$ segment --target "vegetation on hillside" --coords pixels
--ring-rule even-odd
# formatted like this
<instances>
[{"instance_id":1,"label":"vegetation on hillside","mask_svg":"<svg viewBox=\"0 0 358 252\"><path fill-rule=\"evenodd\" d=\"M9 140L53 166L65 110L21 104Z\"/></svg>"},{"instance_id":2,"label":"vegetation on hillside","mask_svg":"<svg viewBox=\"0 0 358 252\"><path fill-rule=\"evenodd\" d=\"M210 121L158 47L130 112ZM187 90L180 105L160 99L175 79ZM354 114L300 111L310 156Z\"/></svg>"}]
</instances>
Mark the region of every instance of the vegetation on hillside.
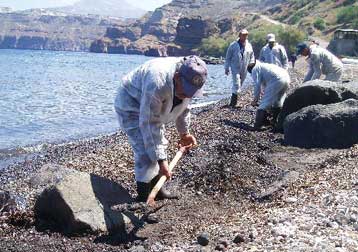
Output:
<instances>
[{"instance_id":1,"label":"vegetation on hillside","mask_svg":"<svg viewBox=\"0 0 358 252\"><path fill-rule=\"evenodd\" d=\"M266 37L268 33L274 33L276 36L276 40L286 48L288 54L290 55L295 52L296 44L302 41L306 38L306 34L300 30L292 26L284 27L280 25L267 25L265 26L260 26L256 29L250 30L249 40L253 47L256 56L258 56L261 49L266 43ZM215 57L225 57L227 49L231 42L235 41L237 38L237 36L232 35L225 38L217 36L213 36L206 39L203 39L202 44L199 48L198 51L203 54Z\"/></svg>"},{"instance_id":2,"label":"vegetation on hillside","mask_svg":"<svg viewBox=\"0 0 358 252\"><path fill-rule=\"evenodd\" d=\"M234 36L229 38L224 38L217 36L211 36L211 37L203 39L202 41L202 45L198 49L202 54L211 56L216 57L221 57L225 56L226 52L227 49L231 42L235 40Z\"/></svg>"},{"instance_id":3,"label":"vegetation on hillside","mask_svg":"<svg viewBox=\"0 0 358 252\"><path fill-rule=\"evenodd\" d=\"M324 19L320 18L316 18L316 19L313 24L315 28L321 31L323 31L326 27L326 21L325 23Z\"/></svg>"},{"instance_id":4,"label":"vegetation on hillside","mask_svg":"<svg viewBox=\"0 0 358 252\"><path fill-rule=\"evenodd\" d=\"M294 53L296 49L296 45L301 42L306 38L306 34L300 30L293 26L288 26L284 28L284 27L277 25L272 25L268 26L264 26L252 31L250 35L250 40L253 46L254 50L257 55L261 49L266 43L266 37L268 33L273 33L276 35L276 39L280 44L284 46L286 50L288 55L290 55Z\"/></svg>"},{"instance_id":5,"label":"vegetation on hillside","mask_svg":"<svg viewBox=\"0 0 358 252\"><path fill-rule=\"evenodd\" d=\"M267 13L273 17L273 18L285 23L292 25L297 25L301 30L305 30L309 35L320 36L325 36L328 40L333 31L338 28L349 28L358 29L358 0L289 0L278 8L273 8Z\"/></svg>"},{"instance_id":6,"label":"vegetation on hillside","mask_svg":"<svg viewBox=\"0 0 358 252\"><path fill-rule=\"evenodd\" d=\"M339 10L339 11L337 14L337 22L339 23L350 24L351 28L358 29L358 6L348 6Z\"/></svg>"}]
</instances>

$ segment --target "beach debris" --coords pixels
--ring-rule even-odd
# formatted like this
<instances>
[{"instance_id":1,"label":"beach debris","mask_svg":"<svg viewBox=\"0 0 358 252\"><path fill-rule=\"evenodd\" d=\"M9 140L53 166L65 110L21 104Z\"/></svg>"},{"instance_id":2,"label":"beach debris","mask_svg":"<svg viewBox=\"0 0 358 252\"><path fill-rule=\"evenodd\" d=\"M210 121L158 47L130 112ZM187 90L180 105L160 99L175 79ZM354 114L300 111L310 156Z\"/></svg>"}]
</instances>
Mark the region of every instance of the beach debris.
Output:
<instances>
[{"instance_id":1,"label":"beach debris","mask_svg":"<svg viewBox=\"0 0 358 252\"><path fill-rule=\"evenodd\" d=\"M205 232L203 233L202 233L197 237L197 241L200 245L205 246L207 246L208 245L210 240L209 239L209 234Z\"/></svg>"},{"instance_id":2,"label":"beach debris","mask_svg":"<svg viewBox=\"0 0 358 252\"><path fill-rule=\"evenodd\" d=\"M218 244L217 244L215 248L216 251L225 251L226 250L226 246L225 248L224 244L220 244L222 243Z\"/></svg>"},{"instance_id":3,"label":"beach debris","mask_svg":"<svg viewBox=\"0 0 358 252\"><path fill-rule=\"evenodd\" d=\"M242 243L246 241L244 235L242 234L237 234L234 239L233 242L236 244Z\"/></svg>"}]
</instances>

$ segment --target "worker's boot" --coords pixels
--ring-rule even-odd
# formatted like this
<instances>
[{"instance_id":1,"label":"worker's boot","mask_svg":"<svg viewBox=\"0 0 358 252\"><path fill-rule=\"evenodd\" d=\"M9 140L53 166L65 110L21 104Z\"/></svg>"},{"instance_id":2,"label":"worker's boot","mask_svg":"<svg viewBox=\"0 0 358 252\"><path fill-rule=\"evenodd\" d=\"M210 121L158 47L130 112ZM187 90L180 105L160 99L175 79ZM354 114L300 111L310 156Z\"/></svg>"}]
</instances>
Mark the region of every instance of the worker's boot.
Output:
<instances>
[{"instance_id":1,"label":"worker's boot","mask_svg":"<svg viewBox=\"0 0 358 252\"><path fill-rule=\"evenodd\" d=\"M164 186L162 186L157 195L155 199L157 200L170 199L177 199L179 198L177 194L172 193L165 189ZM154 187L159 180L161 176L162 175L158 175L152 179L150 183L151 185L151 189L154 188Z\"/></svg>"},{"instance_id":2,"label":"worker's boot","mask_svg":"<svg viewBox=\"0 0 358 252\"><path fill-rule=\"evenodd\" d=\"M272 108L272 116L273 118L272 123L274 127L277 123L277 119L279 115L280 111L281 113L281 108L277 107L273 107L275 108Z\"/></svg>"},{"instance_id":3,"label":"worker's boot","mask_svg":"<svg viewBox=\"0 0 358 252\"><path fill-rule=\"evenodd\" d=\"M231 99L229 106L233 107L233 108L237 107L238 103L238 95L236 94L232 94Z\"/></svg>"},{"instance_id":4,"label":"worker's boot","mask_svg":"<svg viewBox=\"0 0 358 252\"><path fill-rule=\"evenodd\" d=\"M265 124L266 116L266 111L264 110L258 109L256 113L256 116L254 125L254 129L256 130L260 130L263 125Z\"/></svg>"},{"instance_id":5,"label":"worker's boot","mask_svg":"<svg viewBox=\"0 0 358 252\"><path fill-rule=\"evenodd\" d=\"M150 183L140 182L137 181L137 196L136 200L139 202L146 202L151 190L151 185Z\"/></svg>"},{"instance_id":6,"label":"worker's boot","mask_svg":"<svg viewBox=\"0 0 358 252\"><path fill-rule=\"evenodd\" d=\"M152 187L151 188L151 183L139 182L137 180L137 195L138 193L136 200L138 202L146 202L151 191ZM151 215L145 215L142 220L150 224L158 223L159 221L158 217L154 216L150 214Z\"/></svg>"}]
</instances>

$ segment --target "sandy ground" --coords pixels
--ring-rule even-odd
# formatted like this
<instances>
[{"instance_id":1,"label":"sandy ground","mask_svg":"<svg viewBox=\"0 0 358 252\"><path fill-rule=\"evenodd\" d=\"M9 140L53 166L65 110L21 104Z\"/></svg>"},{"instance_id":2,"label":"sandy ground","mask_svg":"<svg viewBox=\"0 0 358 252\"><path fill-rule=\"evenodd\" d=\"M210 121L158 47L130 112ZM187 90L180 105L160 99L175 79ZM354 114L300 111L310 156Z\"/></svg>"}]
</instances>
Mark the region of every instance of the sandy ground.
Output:
<instances>
[{"instance_id":1,"label":"sandy ground","mask_svg":"<svg viewBox=\"0 0 358 252\"><path fill-rule=\"evenodd\" d=\"M199 146L183 158L177 167L173 180L168 184L168 188L180 194L180 200L166 201L164 207L155 214L161 222L154 224L148 224L124 237L117 235L90 235L82 237L66 237L60 234L47 231L37 231L33 223L32 209L35 197L39 190L29 186L29 177L44 164L51 163L63 164L68 167L106 177L121 184L135 196L132 153L125 136L121 133L55 146L49 146L46 152L39 156L20 164L14 165L0 173L1 189L11 191L22 199L24 209L9 216L3 214L0 220L0 251L215 251L358 251L358 179L357 174L358 146L343 150L327 149L302 149L285 146L282 142L283 136L267 130L260 132L252 131L255 109L249 105L251 94L247 93L240 96L242 108L234 109L226 107L227 100L193 111L192 132L198 138ZM167 134L170 141L170 153L172 157L176 148L177 135L173 126L169 124ZM298 62L297 71L290 70L293 83L292 88L302 80L303 62ZM345 74L345 78L354 78L356 74L356 67L351 67ZM198 235L208 240L209 244L205 246L198 245Z\"/></svg>"}]
</instances>

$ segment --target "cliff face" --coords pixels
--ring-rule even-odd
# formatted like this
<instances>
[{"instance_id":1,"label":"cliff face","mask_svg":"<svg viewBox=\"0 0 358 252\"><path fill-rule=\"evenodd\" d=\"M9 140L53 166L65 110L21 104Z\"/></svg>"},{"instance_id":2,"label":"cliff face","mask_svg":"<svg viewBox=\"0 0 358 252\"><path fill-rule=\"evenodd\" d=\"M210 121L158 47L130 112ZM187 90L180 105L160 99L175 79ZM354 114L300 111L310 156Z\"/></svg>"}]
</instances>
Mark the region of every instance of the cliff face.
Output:
<instances>
[{"instance_id":1,"label":"cliff face","mask_svg":"<svg viewBox=\"0 0 358 252\"><path fill-rule=\"evenodd\" d=\"M250 13L260 13L264 10L272 7L272 3L277 4L285 2L281 0L270 1L266 0L252 0L248 1L232 0L173 0L171 3L157 9L131 25L125 27L121 26L108 28L105 36L95 41L91 47L91 51L95 52L120 53L129 53L128 48L135 48L134 52L146 55L150 52L151 55L166 55L173 56L187 54L195 54L203 39L212 36L216 36L220 37L224 34L235 34L238 30L251 24L255 15Z\"/></svg>"},{"instance_id":2,"label":"cliff face","mask_svg":"<svg viewBox=\"0 0 358 252\"><path fill-rule=\"evenodd\" d=\"M104 19L97 16L77 16L55 15L52 13L30 12L5 13L0 13L0 48L15 49L61 50L74 51L89 51L90 46L93 41L104 34L108 26L118 25L123 22L117 19Z\"/></svg>"},{"instance_id":3,"label":"cliff face","mask_svg":"<svg viewBox=\"0 0 358 252\"><path fill-rule=\"evenodd\" d=\"M98 16L92 16L66 15L62 13L54 13L48 10L35 10L11 13L0 13L0 48L39 49L81 51L88 51L102 53L118 53L139 54L155 56L167 55L172 56L187 54L195 54L203 38L214 36L220 37L224 34L234 34L240 29L252 23L254 14L247 14L253 12L260 13L267 9L272 1L264 0L252 0L248 1L234 0L173 0L171 3L163 6L137 20L127 21L114 18L102 18ZM276 0L276 4L282 1Z\"/></svg>"},{"instance_id":4,"label":"cliff face","mask_svg":"<svg viewBox=\"0 0 358 252\"><path fill-rule=\"evenodd\" d=\"M120 26L108 28L104 37L97 40L92 43L91 48L91 52L105 52L128 53L133 51L145 55L149 54L154 56L165 55L173 56L186 54L195 53L195 48L200 45L202 39L215 34L218 34L233 30L234 23L232 18L233 14L237 12L237 8L244 5L244 1L234 1L229 0L223 5L222 1L212 0L174 0L169 4L157 9L153 12L148 14L141 19L129 26ZM129 47L135 49L127 51Z\"/></svg>"},{"instance_id":5,"label":"cliff face","mask_svg":"<svg viewBox=\"0 0 358 252\"><path fill-rule=\"evenodd\" d=\"M211 20L203 20L200 18L181 18L178 23L176 30L177 32L175 42L180 45L187 47L193 47L199 46L203 38L206 38L216 33L220 32L220 30L215 22Z\"/></svg>"}]
</instances>

